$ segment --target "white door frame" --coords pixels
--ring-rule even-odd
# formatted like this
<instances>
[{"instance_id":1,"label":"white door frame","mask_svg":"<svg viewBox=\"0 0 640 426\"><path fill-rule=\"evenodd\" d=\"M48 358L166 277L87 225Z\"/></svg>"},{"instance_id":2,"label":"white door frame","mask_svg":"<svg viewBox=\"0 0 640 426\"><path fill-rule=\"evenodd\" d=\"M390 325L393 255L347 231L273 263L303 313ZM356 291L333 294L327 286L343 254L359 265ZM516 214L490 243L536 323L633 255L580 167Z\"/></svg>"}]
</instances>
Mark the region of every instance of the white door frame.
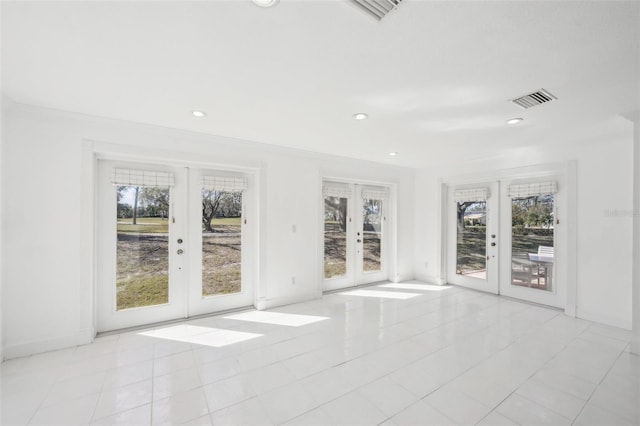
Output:
<instances>
[{"instance_id":1,"label":"white door frame","mask_svg":"<svg viewBox=\"0 0 640 426\"><path fill-rule=\"evenodd\" d=\"M567 267L565 263L567 251L567 220L564 214L567 206L566 193L567 189L565 175L545 176L542 180L556 180L558 184L558 193L554 195L554 259L552 274L554 283L560 283L561 285L553 285L550 291L520 286L511 285L511 262L503 262L500 273L501 277L500 288L500 294L511 297L558 308L565 308L566 302L567 286L562 284L567 282ZM540 178L528 178L524 180L520 179L504 180L504 189L501 195L502 204L500 214L501 220L500 233L503 243L500 249L500 256L505 259L512 259L512 200L506 195L506 188L513 183L529 183L541 180ZM557 219L561 223L555 223Z\"/></svg>"},{"instance_id":2,"label":"white door frame","mask_svg":"<svg viewBox=\"0 0 640 426\"><path fill-rule=\"evenodd\" d=\"M395 252L397 252L395 235L396 227L396 184L329 177L320 177L320 199L321 213L319 217L319 229L320 233L319 244L319 261L320 267L319 286L320 292L337 290L380 281L389 280L397 281ZM325 279L324 274L324 196L321 188L325 181L348 185L352 190L352 194L349 200L348 208L347 245L347 274L340 277ZM356 258L363 254L357 254L359 247L356 242L358 238L357 233L358 227L362 226L361 211L356 211L356 208L362 208L361 193L363 187L385 187L388 192L387 198L383 201L383 238L381 254L381 270L368 272L356 270L362 267L362 261Z\"/></svg>"},{"instance_id":3,"label":"white door frame","mask_svg":"<svg viewBox=\"0 0 640 426\"><path fill-rule=\"evenodd\" d=\"M188 166L243 173L250 177L252 204L246 213L253 219L248 222L252 237L250 243L251 257L246 259L246 263L251 271L249 284L254 290L252 305L256 306L264 290L257 282L260 272L260 232L260 211L258 203L261 190L261 173L260 164L243 165L239 164L230 166L228 162L222 162L216 155L191 152L188 153L134 146L130 146L107 142L83 139L81 153L83 165L81 169L82 183L81 199L86 208L80 226L83 231L80 244L82 264L81 275L88 285L79 291L87 296L80 296L93 302L84 306L81 315L92 328L81 331L88 341L92 341L98 331L98 316L97 247L98 241L97 234L98 160L109 160L173 166Z\"/></svg>"},{"instance_id":4,"label":"white door frame","mask_svg":"<svg viewBox=\"0 0 640 426\"><path fill-rule=\"evenodd\" d=\"M116 330L140 324L141 318L150 323L185 317L186 296L183 289L188 280L183 267L184 259L176 253L177 247L175 243L176 239L183 234L183 204L175 198L185 198L186 178L178 168L152 163L113 161L104 159L99 161L97 168L97 215L96 242L98 256L96 282L98 299L97 312L98 317L97 328L98 332ZM120 168L165 171L174 174L176 185L170 188L170 206L167 219L168 227L167 243L168 271L168 302L162 304L138 307L117 311L116 306L116 294L115 290L116 276L116 250L117 238L115 217L116 195L115 187L109 180L113 167ZM174 224L171 219L176 217L179 219Z\"/></svg>"},{"instance_id":5,"label":"white door frame","mask_svg":"<svg viewBox=\"0 0 640 426\"><path fill-rule=\"evenodd\" d=\"M447 245L446 260L447 276L450 283L478 290L499 294L499 274L500 256L498 255L500 246L500 239L491 236L499 236L499 225L498 221L500 206L500 186L498 181L478 182L468 185L452 185L448 187L447 196ZM486 203L486 243L485 247L486 265L486 278L484 279L457 274L456 270L457 266L457 211L453 194L458 189L469 189L471 188L488 188L489 194Z\"/></svg>"},{"instance_id":6,"label":"white door frame","mask_svg":"<svg viewBox=\"0 0 640 426\"><path fill-rule=\"evenodd\" d=\"M449 186L462 185L469 185L478 182L496 181L505 183L514 180L542 180L546 178L559 180L559 194L557 208L559 212L558 220L565 224L559 236L563 241L557 240L559 244L555 255L564 260L556 268L554 279L563 284L565 294L563 307L565 314L576 317L577 283L577 201L576 196L577 184L576 161L568 161L567 162L542 164L506 169L453 176L449 176L441 178L440 210L442 231L440 236L441 244L441 271L440 275L444 284L449 280L447 268L449 248L447 233L449 220L448 213L447 191ZM500 248L507 247L507 236L500 232L498 244ZM505 280L504 273L501 271L501 282ZM547 304L542 301L532 300L537 303ZM504 252L499 254L504 257Z\"/></svg>"},{"instance_id":7,"label":"white door frame","mask_svg":"<svg viewBox=\"0 0 640 426\"><path fill-rule=\"evenodd\" d=\"M241 291L236 293L206 296L202 296L202 276L196 277L190 277L190 285L188 291L188 316L200 315L255 305L255 285L250 285L255 282L251 260L253 253L251 249L254 245L255 233L251 231L254 218L251 213L255 211L254 202L254 184L251 176L243 174L244 178L248 180L247 188L242 195L241 240L242 259L241 264ZM188 272L199 271L202 264L202 254L201 209L191 209L186 225L190 231L186 233L192 236L187 246L191 254L188 258L189 265ZM239 177L237 172L233 173L216 169L198 167L189 169L188 199L200 199L201 195L199 182L202 175L209 175L235 177Z\"/></svg>"}]
</instances>

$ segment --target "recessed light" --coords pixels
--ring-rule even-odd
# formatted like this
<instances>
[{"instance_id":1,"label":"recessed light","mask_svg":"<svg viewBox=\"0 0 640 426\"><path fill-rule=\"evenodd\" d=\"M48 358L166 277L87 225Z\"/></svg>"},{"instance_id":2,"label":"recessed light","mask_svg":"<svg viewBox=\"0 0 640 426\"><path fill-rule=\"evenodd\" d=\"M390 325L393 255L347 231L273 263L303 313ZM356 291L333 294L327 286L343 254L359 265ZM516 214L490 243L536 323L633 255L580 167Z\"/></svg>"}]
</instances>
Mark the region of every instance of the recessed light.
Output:
<instances>
[{"instance_id":1,"label":"recessed light","mask_svg":"<svg viewBox=\"0 0 640 426\"><path fill-rule=\"evenodd\" d=\"M392 156L397 156L398 154L398 152L389 152L389 154L387 155Z\"/></svg>"},{"instance_id":2,"label":"recessed light","mask_svg":"<svg viewBox=\"0 0 640 426\"><path fill-rule=\"evenodd\" d=\"M368 118L368 114L364 113L357 113L353 115L353 119L358 120L364 120Z\"/></svg>"},{"instance_id":3,"label":"recessed light","mask_svg":"<svg viewBox=\"0 0 640 426\"><path fill-rule=\"evenodd\" d=\"M523 118L514 118L507 120L507 122L506 123L511 125L513 124L517 124L523 121Z\"/></svg>"},{"instance_id":4,"label":"recessed light","mask_svg":"<svg viewBox=\"0 0 640 426\"><path fill-rule=\"evenodd\" d=\"M195 111L192 111L192 115L198 118L202 118L206 116L207 114L205 112L197 110L193 110Z\"/></svg>"},{"instance_id":5,"label":"recessed light","mask_svg":"<svg viewBox=\"0 0 640 426\"><path fill-rule=\"evenodd\" d=\"M270 7L274 6L280 1L278 0L253 0L253 3L257 5L258 6L267 8Z\"/></svg>"}]
</instances>

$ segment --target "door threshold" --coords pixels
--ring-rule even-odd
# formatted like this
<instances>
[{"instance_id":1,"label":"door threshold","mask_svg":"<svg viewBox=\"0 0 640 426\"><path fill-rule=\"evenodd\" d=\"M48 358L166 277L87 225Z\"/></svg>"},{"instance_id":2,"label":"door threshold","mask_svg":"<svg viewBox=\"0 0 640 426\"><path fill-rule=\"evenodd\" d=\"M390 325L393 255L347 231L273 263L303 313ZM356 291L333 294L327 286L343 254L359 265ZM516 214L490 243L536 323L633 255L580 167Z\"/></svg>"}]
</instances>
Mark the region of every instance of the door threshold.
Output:
<instances>
[{"instance_id":1,"label":"door threshold","mask_svg":"<svg viewBox=\"0 0 640 426\"><path fill-rule=\"evenodd\" d=\"M181 323L194 320L211 317L226 315L239 312L254 310L256 309L252 304L251 306L239 307L211 313L197 315L189 317L170 320L147 324L102 332L98 332L95 337L98 338L113 335L143 330Z\"/></svg>"}]
</instances>

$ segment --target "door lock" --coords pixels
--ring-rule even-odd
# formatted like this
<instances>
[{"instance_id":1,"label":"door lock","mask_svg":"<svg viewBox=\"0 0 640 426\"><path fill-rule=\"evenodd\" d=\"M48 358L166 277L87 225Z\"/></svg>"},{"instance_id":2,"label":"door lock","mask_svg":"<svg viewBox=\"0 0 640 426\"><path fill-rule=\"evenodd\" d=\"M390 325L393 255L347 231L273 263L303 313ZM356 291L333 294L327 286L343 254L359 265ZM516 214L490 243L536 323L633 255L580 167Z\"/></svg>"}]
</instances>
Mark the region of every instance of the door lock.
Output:
<instances>
[{"instance_id":1,"label":"door lock","mask_svg":"<svg viewBox=\"0 0 640 426\"><path fill-rule=\"evenodd\" d=\"M183 240L184 239L181 238L177 239L177 243L180 244L184 243L183 242Z\"/></svg>"},{"instance_id":2,"label":"door lock","mask_svg":"<svg viewBox=\"0 0 640 426\"><path fill-rule=\"evenodd\" d=\"M361 239L357 239L357 243L361 243L362 242Z\"/></svg>"},{"instance_id":3,"label":"door lock","mask_svg":"<svg viewBox=\"0 0 640 426\"><path fill-rule=\"evenodd\" d=\"M496 246L496 244L497 243L493 242L491 244L492 247Z\"/></svg>"}]
</instances>

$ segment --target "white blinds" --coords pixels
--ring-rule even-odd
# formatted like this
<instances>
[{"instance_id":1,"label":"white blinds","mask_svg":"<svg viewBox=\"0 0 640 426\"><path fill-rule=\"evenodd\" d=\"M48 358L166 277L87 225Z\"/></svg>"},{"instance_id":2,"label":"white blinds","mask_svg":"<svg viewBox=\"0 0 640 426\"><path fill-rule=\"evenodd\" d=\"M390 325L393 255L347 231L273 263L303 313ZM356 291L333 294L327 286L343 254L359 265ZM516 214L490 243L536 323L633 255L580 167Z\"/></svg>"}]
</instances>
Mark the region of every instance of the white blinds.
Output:
<instances>
[{"instance_id":1,"label":"white blinds","mask_svg":"<svg viewBox=\"0 0 640 426\"><path fill-rule=\"evenodd\" d=\"M513 198L522 198L535 196L545 194L554 194L558 192L558 186L557 181L546 181L542 182L536 182L520 184L513 184L508 186L508 197Z\"/></svg>"},{"instance_id":2,"label":"white blinds","mask_svg":"<svg viewBox=\"0 0 640 426\"><path fill-rule=\"evenodd\" d=\"M241 192L247 190L247 183L246 179L237 177L211 176L202 176L201 183L202 187L207 190L217 191L234 192Z\"/></svg>"},{"instance_id":3,"label":"white blinds","mask_svg":"<svg viewBox=\"0 0 640 426\"><path fill-rule=\"evenodd\" d=\"M325 182L323 186L323 195L326 196L332 197L347 198L351 197L352 193L351 194L351 189L347 184L331 183Z\"/></svg>"},{"instance_id":4,"label":"white blinds","mask_svg":"<svg viewBox=\"0 0 640 426\"><path fill-rule=\"evenodd\" d=\"M174 185L174 177L173 173L160 171L141 170L117 168L112 169L111 183L114 185L121 186L163 187L169 187Z\"/></svg>"},{"instance_id":5,"label":"white blinds","mask_svg":"<svg viewBox=\"0 0 640 426\"><path fill-rule=\"evenodd\" d=\"M361 193L363 199L367 199L386 200L388 197L388 189L383 187L364 187Z\"/></svg>"},{"instance_id":6,"label":"white blinds","mask_svg":"<svg viewBox=\"0 0 640 426\"><path fill-rule=\"evenodd\" d=\"M485 187L480 187L478 188L472 188L458 189L454 191L454 199L456 202L485 201L489 198L489 188Z\"/></svg>"}]
</instances>

